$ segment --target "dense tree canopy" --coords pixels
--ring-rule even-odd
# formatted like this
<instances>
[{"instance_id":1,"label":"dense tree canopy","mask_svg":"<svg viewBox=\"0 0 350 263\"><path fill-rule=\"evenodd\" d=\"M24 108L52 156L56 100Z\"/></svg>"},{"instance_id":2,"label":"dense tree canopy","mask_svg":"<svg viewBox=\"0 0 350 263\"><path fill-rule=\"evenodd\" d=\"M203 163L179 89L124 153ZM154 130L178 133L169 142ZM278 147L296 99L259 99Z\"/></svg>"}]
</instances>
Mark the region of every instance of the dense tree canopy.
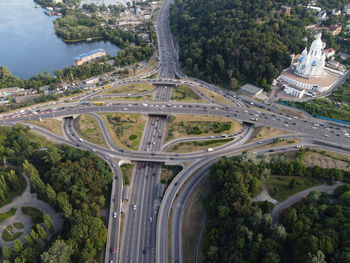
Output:
<instances>
[{"instance_id":1,"label":"dense tree canopy","mask_svg":"<svg viewBox=\"0 0 350 263\"><path fill-rule=\"evenodd\" d=\"M15 171L3 168L0 169L0 202L6 199L8 193L16 190L24 179L17 175L24 171L29 178L32 191L58 211L62 211L65 220L63 229L58 240L54 230L52 218L48 215L43 215L43 223L35 226L25 238L25 243L17 241L12 251L4 246L2 252L12 262L34 262L40 257L43 262L93 262L98 261L98 257L107 237L107 230L100 216L100 211L106 204L106 200L110 194L111 183L113 175L109 168L104 161L91 152L81 151L66 145L54 145L46 142L46 150L37 150L44 145L42 140L30 133L30 129L19 124L13 127L0 127L0 159L3 164L7 163L16 166ZM52 242L48 247L47 230L53 234Z\"/></svg>"},{"instance_id":2,"label":"dense tree canopy","mask_svg":"<svg viewBox=\"0 0 350 263\"><path fill-rule=\"evenodd\" d=\"M326 169L318 166L306 167L298 160L302 154L297 155L296 161L290 162L282 161L282 157L251 157L248 153L232 159L223 158L211 167L209 177L212 191L204 203L207 214L206 233L203 248L206 258L206 262L234 262L249 263L308 262L349 262L349 239L347 235L350 229L348 221L350 198L350 185L339 186L335 191L335 195L338 199L338 204L330 204L330 198L326 193L319 196L317 192L310 193L307 200L296 206L286 210L282 216L280 224L272 224L272 219L270 214L271 206L263 202L252 203L252 197L260 191L260 181L266 179L270 174L277 175L295 175L313 177L340 179L344 178L349 179L350 172L337 169Z\"/></svg>"},{"instance_id":3,"label":"dense tree canopy","mask_svg":"<svg viewBox=\"0 0 350 263\"><path fill-rule=\"evenodd\" d=\"M174 35L178 37L180 44L180 60L184 68L191 74L215 83L233 87L237 80L241 82L251 81L266 87L282 70L290 64L290 58L289 54L293 52L298 53L304 48L305 44L302 40L308 34L303 27L316 20L313 15L303 7L299 5L300 0L279 0L275 1L255 0L177 0L171 11L171 27ZM280 12L280 7L284 4L292 6L292 15L288 17Z\"/></svg>"},{"instance_id":4,"label":"dense tree canopy","mask_svg":"<svg viewBox=\"0 0 350 263\"><path fill-rule=\"evenodd\" d=\"M337 203L330 202L331 196L324 192L320 196L315 192L310 193L308 197L298 204L285 210L281 217L281 221L288 231L287 245L289 251L291 262L305 263L312 262L327 262L331 263L340 262L350 262L350 235L350 221L349 217L350 211L350 185L339 186L340 189L335 191L336 195L338 199ZM315 261L318 257L319 261Z\"/></svg>"}]
</instances>

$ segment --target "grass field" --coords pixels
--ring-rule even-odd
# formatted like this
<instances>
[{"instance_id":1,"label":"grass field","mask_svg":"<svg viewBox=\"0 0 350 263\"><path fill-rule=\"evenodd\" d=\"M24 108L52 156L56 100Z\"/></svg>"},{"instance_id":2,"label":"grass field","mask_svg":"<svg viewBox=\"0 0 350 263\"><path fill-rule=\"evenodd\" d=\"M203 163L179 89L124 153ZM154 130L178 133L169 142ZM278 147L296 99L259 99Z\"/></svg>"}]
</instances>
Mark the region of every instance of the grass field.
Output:
<instances>
[{"instance_id":1,"label":"grass field","mask_svg":"<svg viewBox=\"0 0 350 263\"><path fill-rule=\"evenodd\" d=\"M185 85L179 85L172 89L171 100L174 100L184 102L207 102L205 99L201 98L201 96L196 93L193 89Z\"/></svg>"},{"instance_id":2,"label":"grass field","mask_svg":"<svg viewBox=\"0 0 350 263\"><path fill-rule=\"evenodd\" d=\"M168 142L174 139L182 138L186 137L207 136L225 134L232 134L236 132L242 128L241 124L231 119L222 117L209 117L205 116L185 115L176 115L178 116L173 116L172 120L167 123L164 143Z\"/></svg>"},{"instance_id":3,"label":"grass field","mask_svg":"<svg viewBox=\"0 0 350 263\"><path fill-rule=\"evenodd\" d=\"M318 165L324 168L334 168L350 170L350 157L348 156L338 154L329 152L311 149L307 151L306 151L302 159L302 161L305 165L310 166Z\"/></svg>"},{"instance_id":4,"label":"grass field","mask_svg":"<svg viewBox=\"0 0 350 263\"><path fill-rule=\"evenodd\" d=\"M270 127L265 127L265 126L263 127L255 128L254 133L255 134L251 137L254 138L250 140L251 142L254 141L260 140L277 136L289 134L290 133L283 130L282 130Z\"/></svg>"},{"instance_id":5,"label":"grass field","mask_svg":"<svg viewBox=\"0 0 350 263\"><path fill-rule=\"evenodd\" d=\"M119 168L121 168L123 180L123 184L128 185L130 184L130 180L131 180L132 173L134 166L134 164L124 164Z\"/></svg>"},{"instance_id":6,"label":"grass field","mask_svg":"<svg viewBox=\"0 0 350 263\"><path fill-rule=\"evenodd\" d=\"M205 179L204 181L199 184L191 194L186 204L186 205L183 217L183 227L182 232L183 242L182 246L184 263L189 263L196 262L195 260L199 237L203 222L205 214L205 210L203 204L203 200L207 197L210 192L210 185L209 180ZM202 251L200 248L199 258L199 262L203 262L203 256Z\"/></svg>"},{"instance_id":7,"label":"grass field","mask_svg":"<svg viewBox=\"0 0 350 263\"><path fill-rule=\"evenodd\" d=\"M207 140L205 141L192 141L182 142L178 144L174 145L167 150L169 152L184 153L198 151L205 150L208 148L214 148L229 142L233 140L233 137L229 139Z\"/></svg>"},{"instance_id":8,"label":"grass field","mask_svg":"<svg viewBox=\"0 0 350 263\"><path fill-rule=\"evenodd\" d=\"M152 84L146 83L137 83L135 84L131 84L123 86L117 88L113 88L103 93L105 94L135 94L145 92L154 89L154 87Z\"/></svg>"},{"instance_id":9,"label":"grass field","mask_svg":"<svg viewBox=\"0 0 350 263\"><path fill-rule=\"evenodd\" d=\"M42 121L34 120L26 122L27 123L36 125L47 129L60 136L64 136L63 135L61 128L62 121L61 120L53 119L43 119Z\"/></svg>"},{"instance_id":10,"label":"grass field","mask_svg":"<svg viewBox=\"0 0 350 263\"><path fill-rule=\"evenodd\" d=\"M102 113L101 115L104 119L114 142L119 148L124 149L138 150L141 140L143 131L146 124L146 118L144 115L136 114L107 113Z\"/></svg>"},{"instance_id":11,"label":"grass field","mask_svg":"<svg viewBox=\"0 0 350 263\"><path fill-rule=\"evenodd\" d=\"M4 213L1 213L0 216L0 222L2 222L6 220L8 218L14 215L15 215L16 211L16 208L11 208L10 210Z\"/></svg>"},{"instance_id":12,"label":"grass field","mask_svg":"<svg viewBox=\"0 0 350 263\"><path fill-rule=\"evenodd\" d=\"M220 104L229 105L233 105L232 101L231 101L227 99L223 96L217 93L205 88L199 87L195 87L197 88L207 97L211 99L215 102Z\"/></svg>"},{"instance_id":13,"label":"grass field","mask_svg":"<svg viewBox=\"0 0 350 263\"><path fill-rule=\"evenodd\" d=\"M102 134L102 132L98 124L98 122L94 117L87 115L83 114L78 117L78 118L74 119L74 127L82 139L93 143L99 145L103 146L107 146L107 145Z\"/></svg>"},{"instance_id":14,"label":"grass field","mask_svg":"<svg viewBox=\"0 0 350 263\"><path fill-rule=\"evenodd\" d=\"M279 201L283 201L284 200L290 196L301 191L314 186L323 184L325 182L321 180L316 178L299 177L293 176L272 176L272 177L268 179L265 183L268 192L271 197ZM294 187L290 189L289 185L292 179L296 179L296 183Z\"/></svg>"}]
</instances>

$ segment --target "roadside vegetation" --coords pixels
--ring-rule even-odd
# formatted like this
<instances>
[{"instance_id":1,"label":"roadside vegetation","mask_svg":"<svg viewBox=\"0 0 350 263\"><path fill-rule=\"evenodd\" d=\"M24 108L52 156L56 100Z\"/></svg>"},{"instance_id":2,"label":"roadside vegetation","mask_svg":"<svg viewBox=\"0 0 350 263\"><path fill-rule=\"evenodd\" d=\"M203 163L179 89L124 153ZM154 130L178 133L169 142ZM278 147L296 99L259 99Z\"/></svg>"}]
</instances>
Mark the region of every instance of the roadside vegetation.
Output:
<instances>
[{"instance_id":1,"label":"roadside vegetation","mask_svg":"<svg viewBox=\"0 0 350 263\"><path fill-rule=\"evenodd\" d=\"M213 135L219 135L223 133L232 134L241 129L241 124L231 119L220 117L194 116L195 115L176 115L178 116L173 116L171 120L167 123L164 143L168 142L176 138L176 139L186 137L204 136Z\"/></svg>"},{"instance_id":2,"label":"roadside vegetation","mask_svg":"<svg viewBox=\"0 0 350 263\"><path fill-rule=\"evenodd\" d=\"M135 94L149 91L154 89L155 88L152 84L146 83L138 83L134 84L131 84L115 88L110 89L105 92L105 94Z\"/></svg>"},{"instance_id":3,"label":"roadside vegetation","mask_svg":"<svg viewBox=\"0 0 350 263\"><path fill-rule=\"evenodd\" d=\"M178 165L163 165L161 169L161 173L160 178L161 183L166 185L167 186L168 186L177 174L180 173L183 168L182 166Z\"/></svg>"},{"instance_id":4,"label":"roadside vegetation","mask_svg":"<svg viewBox=\"0 0 350 263\"><path fill-rule=\"evenodd\" d=\"M311 100L306 102L294 102L288 101L287 103L292 106L302 109L315 116L319 116L324 117L350 122L350 78L345 83L332 92L332 94L326 98L318 99Z\"/></svg>"},{"instance_id":5,"label":"roadside vegetation","mask_svg":"<svg viewBox=\"0 0 350 263\"><path fill-rule=\"evenodd\" d=\"M26 123L37 125L37 126L45 128L60 136L63 136L62 129L61 130L62 125L62 121L61 120L53 119L44 119L41 121L35 120L29 121Z\"/></svg>"},{"instance_id":6,"label":"roadside vegetation","mask_svg":"<svg viewBox=\"0 0 350 263\"><path fill-rule=\"evenodd\" d=\"M82 139L89 141L95 144L103 146L107 146L97 120L93 117L88 115L83 114L78 117L78 118L74 119L74 127Z\"/></svg>"},{"instance_id":7,"label":"roadside vegetation","mask_svg":"<svg viewBox=\"0 0 350 263\"><path fill-rule=\"evenodd\" d=\"M204 262L203 251L201 250L200 235L204 236L204 228L202 234L201 232L202 228L206 215L204 207L203 202L207 198L211 191L210 186L209 180L205 178L205 180L199 183L196 188L192 191L190 196L186 204L184 211L183 217L182 238L183 242L182 245L183 257L184 263L189 263L196 262L196 254L198 248L199 252L198 262Z\"/></svg>"},{"instance_id":8,"label":"roadside vegetation","mask_svg":"<svg viewBox=\"0 0 350 263\"><path fill-rule=\"evenodd\" d=\"M209 90L205 88L199 87L197 87L205 96L217 103L225 105L233 105L233 102L228 99L227 99L223 96L213 91Z\"/></svg>"},{"instance_id":9,"label":"roadside vegetation","mask_svg":"<svg viewBox=\"0 0 350 263\"><path fill-rule=\"evenodd\" d=\"M141 141L142 135L146 122L146 117L142 115L138 114L133 114L111 113L104 113L100 115L104 118L104 119L114 142L119 148L124 149L138 150Z\"/></svg>"},{"instance_id":10,"label":"roadside vegetation","mask_svg":"<svg viewBox=\"0 0 350 263\"><path fill-rule=\"evenodd\" d=\"M205 150L209 147L217 147L227 143L233 140L233 138L228 138L230 139L207 140L203 141L192 141L182 142L178 144L172 146L166 151L169 152L184 153Z\"/></svg>"},{"instance_id":11,"label":"roadside vegetation","mask_svg":"<svg viewBox=\"0 0 350 263\"><path fill-rule=\"evenodd\" d=\"M202 98L201 97L201 96L196 93L192 88L185 85L179 85L172 89L171 100L174 100L184 102L208 102Z\"/></svg>"},{"instance_id":12,"label":"roadside vegetation","mask_svg":"<svg viewBox=\"0 0 350 263\"><path fill-rule=\"evenodd\" d=\"M131 178L134 166L134 164L124 164L120 166L121 172L122 170L123 185L130 185Z\"/></svg>"}]
</instances>

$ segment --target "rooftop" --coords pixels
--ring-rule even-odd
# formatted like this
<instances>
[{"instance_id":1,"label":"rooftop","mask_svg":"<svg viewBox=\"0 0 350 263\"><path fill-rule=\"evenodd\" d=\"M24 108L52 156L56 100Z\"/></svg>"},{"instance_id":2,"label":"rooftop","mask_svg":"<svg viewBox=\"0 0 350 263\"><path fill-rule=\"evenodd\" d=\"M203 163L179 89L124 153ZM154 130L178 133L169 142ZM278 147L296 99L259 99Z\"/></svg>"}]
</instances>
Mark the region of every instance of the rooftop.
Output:
<instances>
[{"instance_id":1,"label":"rooftop","mask_svg":"<svg viewBox=\"0 0 350 263\"><path fill-rule=\"evenodd\" d=\"M261 89L263 88L259 88L259 87L246 83L248 84L246 84L241 87L240 88L241 91L248 93L255 96L256 95L263 90Z\"/></svg>"},{"instance_id":2,"label":"rooftop","mask_svg":"<svg viewBox=\"0 0 350 263\"><path fill-rule=\"evenodd\" d=\"M74 60L79 60L83 58L99 52L105 52L105 50L103 49L96 49L94 50L93 50L87 53L84 53L78 56L74 57Z\"/></svg>"}]
</instances>

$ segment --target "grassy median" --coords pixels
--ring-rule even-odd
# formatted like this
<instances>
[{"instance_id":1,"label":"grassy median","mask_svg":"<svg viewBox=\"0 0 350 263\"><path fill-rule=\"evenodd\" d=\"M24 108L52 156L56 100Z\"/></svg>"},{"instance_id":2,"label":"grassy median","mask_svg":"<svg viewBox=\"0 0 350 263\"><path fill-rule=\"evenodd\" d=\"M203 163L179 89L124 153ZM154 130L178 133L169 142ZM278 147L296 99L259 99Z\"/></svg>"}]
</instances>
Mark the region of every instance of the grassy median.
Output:
<instances>
[{"instance_id":1,"label":"grassy median","mask_svg":"<svg viewBox=\"0 0 350 263\"><path fill-rule=\"evenodd\" d=\"M191 88L185 85L179 85L172 89L171 100L175 100L181 102L208 102L204 99Z\"/></svg>"},{"instance_id":2,"label":"grassy median","mask_svg":"<svg viewBox=\"0 0 350 263\"><path fill-rule=\"evenodd\" d=\"M107 146L97 120L93 117L88 115L83 114L74 120L74 126L80 137L85 140L93 143L99 145L106 147Z\"/></svg>"},{"instance_id":3,"label":"grassy median","mask_svg":"<svg viewBox=\"0 0 350 263\"><path fill-rule=\"evenodd\" d=\"M182 138L186 137L207 136L212 136L224 134L232 134L236 132L242 128L241 124L236 121L229 118L221 117L198 116L194 115L176 115L178 116L173 116L171 120L167 123L164 143L168 142L174 139Z\"/></svg>"},{"instance_id":4,"label":"grassy median","mask_svg":"<svg viewBox=\"0 0 350 263\"><path fill-rule=\"evenodd\" d=\"M172 146L167 150L168 152L183 153L205 150L208 148L212 148L220 146L229 142L233 140L233 138L228 138L230 139L207 140L201 141L192 141L182 142L178 144Z\"/></svg>"},{"instance_id":5,"label":"grassy median","mask_svg":"<svg viewBox=\"0 0 350 263\"><path fill-rule=\"evenodd\" d=\"M123 149L134 150L138 150L146 122L147 117L143 115L137 114L132 114L110 113L103 113L99 115L103 117L108 128L112 138L114 142L119 148Z\"/></svg>"},{"instance_id":6,"label":"grassy median","mask_svg":"<svg viewBox=\"0 0 350 263\"><path fill-rule=\"evenodd\" d=\"M130 84L107 90L104 94L135 94L149 91L154 89L154 87L152 84L146 83L138 83L134 84Z\"/></svg>"}]
</instances>

